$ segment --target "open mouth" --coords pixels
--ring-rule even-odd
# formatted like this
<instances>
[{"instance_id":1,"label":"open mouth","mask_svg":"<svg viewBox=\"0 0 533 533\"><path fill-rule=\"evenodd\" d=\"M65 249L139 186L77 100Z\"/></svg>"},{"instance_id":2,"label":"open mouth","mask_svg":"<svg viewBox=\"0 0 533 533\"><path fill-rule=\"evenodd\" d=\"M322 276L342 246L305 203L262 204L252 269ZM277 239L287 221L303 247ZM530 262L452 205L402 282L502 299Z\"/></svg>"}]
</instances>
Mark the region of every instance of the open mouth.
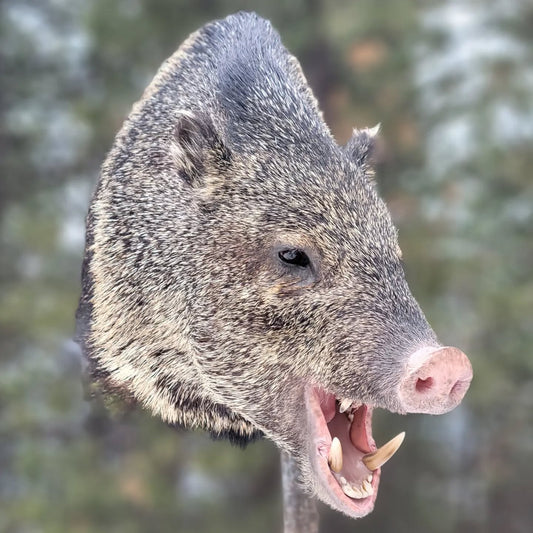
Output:
<instances>
[{"instance_id":1,"label":"open mouth","mask_svg":"<svg viewBox=\"0 0 533 533\"><path fill-rule=\"evenodd\" d=\"M372 410L370 406L347 399L340 399L318 387L309 386L306 391L306 402L308 410L308 420L311 437L311 458L321 484L318 490L321 496L337 509L352 517L360 517L370 513L373 509L377 494L381 472L381 467L397 450L403 441L404 433L400 433L385 445L377 449L371 433Z\"/></svg>"}]
</instances>

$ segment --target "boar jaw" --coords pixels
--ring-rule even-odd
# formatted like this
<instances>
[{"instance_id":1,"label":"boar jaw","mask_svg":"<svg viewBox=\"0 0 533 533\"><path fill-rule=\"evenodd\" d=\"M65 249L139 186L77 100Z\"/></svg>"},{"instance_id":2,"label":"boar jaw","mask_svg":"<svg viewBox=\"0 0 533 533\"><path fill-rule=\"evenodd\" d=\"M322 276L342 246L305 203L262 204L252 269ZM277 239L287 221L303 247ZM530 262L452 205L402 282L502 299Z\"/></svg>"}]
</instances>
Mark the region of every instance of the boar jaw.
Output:
<instances>
[{"instance_id":1,"label":"boar jaw","mask_svg":"<svg viewBox=\"0 0 533 533\"><path fill-rule=\"evenodd\" d=\"M361 458L377 449L371 433L372 408L363 403L351 412L341 413L335 396L316 386L308 386L306 390L306 404L310 439L309 444L310 457L317 483L316 490L318 496L334 508L352 517L362 517L372 511L376 500L381 472L380 468L372 472L366 467ZM338 438L342 447L342 468L337 472L332 471L327 461L334 436Z\"/></svg>"}]
</instances>

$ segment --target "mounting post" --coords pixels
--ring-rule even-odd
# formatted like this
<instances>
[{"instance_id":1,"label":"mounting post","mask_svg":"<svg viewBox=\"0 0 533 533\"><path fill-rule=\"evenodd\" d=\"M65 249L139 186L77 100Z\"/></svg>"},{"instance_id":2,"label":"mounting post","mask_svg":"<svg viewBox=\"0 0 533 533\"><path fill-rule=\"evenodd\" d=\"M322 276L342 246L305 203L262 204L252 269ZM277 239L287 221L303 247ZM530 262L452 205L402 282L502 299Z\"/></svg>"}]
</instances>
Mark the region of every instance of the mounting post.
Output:
<instances>
[{"instance_id":1,"label":"mounting post","mask_svg":"<svg viewBox=\"0 0 533 533\"><path fill-rule=\"evenodd\" d=\"M319 518L315 501L302 491L298 483L298 479L299 471L295 461L288 453L281 451L281 458L282 481L283 495L284 533L318 533L319 525Z\"/></svg>"}]
</instances>

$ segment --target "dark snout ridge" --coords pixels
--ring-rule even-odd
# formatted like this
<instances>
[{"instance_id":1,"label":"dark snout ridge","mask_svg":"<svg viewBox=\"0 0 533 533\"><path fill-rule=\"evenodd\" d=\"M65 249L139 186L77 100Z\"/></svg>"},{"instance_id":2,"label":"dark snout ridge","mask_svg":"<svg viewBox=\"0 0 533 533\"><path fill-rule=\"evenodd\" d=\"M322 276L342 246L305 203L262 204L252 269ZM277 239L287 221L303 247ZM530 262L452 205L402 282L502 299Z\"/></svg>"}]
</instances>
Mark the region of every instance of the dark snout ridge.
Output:
<instances>
[{"instance_id":1,"label":"dark snout ridge","mask_svg":"<svg viewBox=\"0 0 533 533\"><path fill-rule=\"evenodd\" d=\"M409 358L404 375L400 382L399 397L403 411L414 413L443 414L455 408L462 400L468 389L473 376L472 366L466 355L456 347L424 347L413 353Z\"/></svg>"}]
</instances>

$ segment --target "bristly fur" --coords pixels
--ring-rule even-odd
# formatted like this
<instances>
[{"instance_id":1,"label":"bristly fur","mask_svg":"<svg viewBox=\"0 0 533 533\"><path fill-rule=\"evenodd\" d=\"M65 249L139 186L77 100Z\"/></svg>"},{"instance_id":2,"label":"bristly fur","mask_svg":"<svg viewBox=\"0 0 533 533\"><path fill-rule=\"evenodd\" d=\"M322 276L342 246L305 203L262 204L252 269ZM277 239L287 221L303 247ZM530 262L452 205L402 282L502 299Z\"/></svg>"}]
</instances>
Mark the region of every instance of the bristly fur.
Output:
<instances>
[{"instance_id":1,"label":"bristly fur","mask_svg":"<svg viewBox=\"0 0 533 533\"><path fill-rule=\"evenodd\" d=\"M174 55L166 61L125 122L103 166L88 216L82 295L78 312L78 338L95 374L112 388L124 391L170 424L202 429L241 442L265 434L299 461L304 482L312 492L317 487L307 455L302 406L304 385L313 382L338 395L397 411L396 388L407 355L435 338L405 283L395 231L387 210L370 179L368 157L372 144L372 130L357 131L344 149L333 139L296 59L288 53L270 24L253 14L240 13L207 25L189 37ZM312 262L310 268L290 268L280 262L279 251L289 248L303 249Z\"/></svg>"}]
</instances>

